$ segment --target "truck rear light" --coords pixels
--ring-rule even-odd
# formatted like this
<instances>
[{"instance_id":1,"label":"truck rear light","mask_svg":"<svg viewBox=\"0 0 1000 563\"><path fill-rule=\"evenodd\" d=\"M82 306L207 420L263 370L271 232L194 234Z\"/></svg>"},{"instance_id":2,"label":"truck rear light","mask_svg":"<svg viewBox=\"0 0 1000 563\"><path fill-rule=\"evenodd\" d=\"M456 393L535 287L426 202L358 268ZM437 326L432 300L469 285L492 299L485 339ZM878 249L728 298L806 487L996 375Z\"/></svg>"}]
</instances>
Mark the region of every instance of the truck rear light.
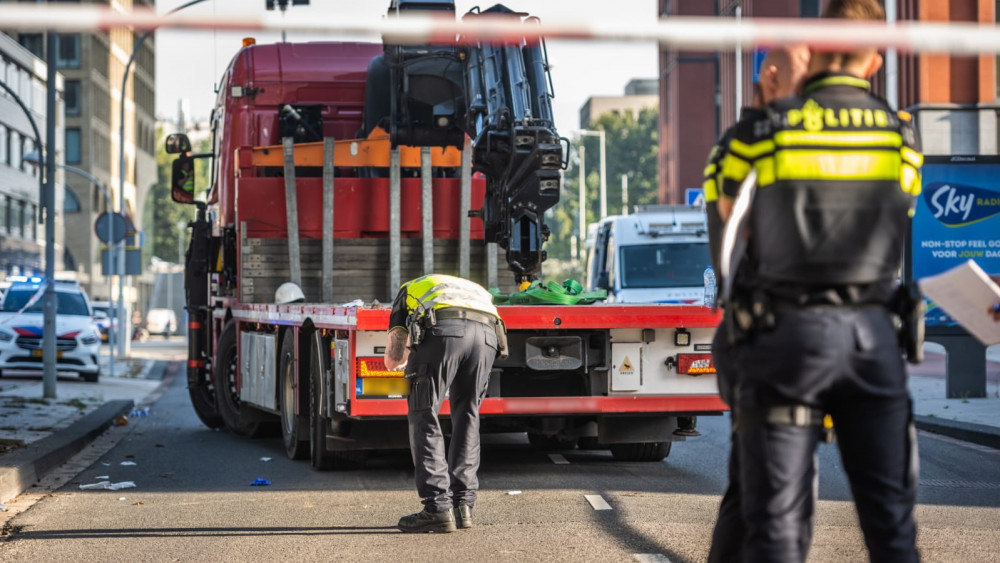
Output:
<instances>
[{"instance_id":1,"label":"truck rear light","mask_svg":"<svg viewBox=\"0 0 1000 563\"><path fill-rule=\"evenodd\" d=\"M387 370L383 358L373 357L362 357L356 359L356 384L355 388L356 396L366 398L401 398L409 395L410 381L404 378L404 370Z\"/></svg>"},{"instance_id":2,"label":"truck rear light","mask_svg":"<svg viewBox=\"0 0 1000 563\"><path fill-rule=\"evenodd\" d=\"M404 377L404 371L400 370L387 370L383 359L375 357L362 357L356 359L357 367L357 378L400 378Z\"/></svg>"},{"instance_id":3,"label":"truck rear light","mask_svg":"<svg viewBox=\"0 0 1000 563\"><path fill-rule=\"evenodd\" d=\"M677 373L682 374L693 375L712 374L716 373L711 354L678 354L677 359Z\"/></svg>"}]
</instances>

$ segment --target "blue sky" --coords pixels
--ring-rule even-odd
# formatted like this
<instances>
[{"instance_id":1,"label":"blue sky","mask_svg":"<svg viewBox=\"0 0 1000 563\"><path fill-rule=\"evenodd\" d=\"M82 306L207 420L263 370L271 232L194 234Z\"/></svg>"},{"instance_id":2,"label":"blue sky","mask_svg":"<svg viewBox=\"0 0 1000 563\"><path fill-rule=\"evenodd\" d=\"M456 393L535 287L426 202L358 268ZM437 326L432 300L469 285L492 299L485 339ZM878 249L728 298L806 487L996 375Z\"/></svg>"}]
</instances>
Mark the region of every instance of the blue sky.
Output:
<instances>
[{"instance_id":1,"label":"blue sky","mask_svg":"<svg viewBox=\"0 0 1000 563\"><path fill-rule=\"evenodd\" d=\"M570 134L578 125L579 109L588 97L598 95L621 95L627 82L633 78L654 78L657 74L658 55L656 44L565 41L549 41L548 48L555 93L554 106L557 129L564 134ZM188 98L192 117L207 118L215 98L212 87L247 33L163 30L157 33L157 116L173 118L177 115L178 99ZM578 20L583 17L599 19L625 14L634 17L656 18L656 0L621 0L614 4L601 0L504 0L504 4L513 9L528 12L546 21L570 17ZM389 0L311 0L311 5L291 7L299 16L335 21L337 16L369 16L376 20L385 13ZM244 13L249 9L264 10L265 0L208 0L185 10L186 14L211 14ZM289 34L288 41L345 40L362 40L381 41L378 37L354 37ZM474 6L490 7L494 1L455 0L459 11L463 13ZM186 0L158 0L156 9L162 13L181 5ZM255 33L258 43L279 41L281 35ZM610 6L616 12L607 13Z\"/></svg>"}]
</instances>

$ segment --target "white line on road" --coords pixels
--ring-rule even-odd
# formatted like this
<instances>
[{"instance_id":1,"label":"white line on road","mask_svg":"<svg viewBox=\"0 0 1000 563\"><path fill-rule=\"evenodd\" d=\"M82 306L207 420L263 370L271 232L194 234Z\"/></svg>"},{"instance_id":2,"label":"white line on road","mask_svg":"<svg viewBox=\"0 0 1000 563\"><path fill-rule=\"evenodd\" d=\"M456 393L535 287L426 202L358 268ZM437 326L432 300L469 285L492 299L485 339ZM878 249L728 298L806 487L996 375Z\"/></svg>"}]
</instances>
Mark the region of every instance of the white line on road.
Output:
<instances>
[{"instance_id":1,"label":"white line on road","mask_svg":"<svg viewBox=\"0 0 1000 563\"><path fill-rule=\"evenodd\" d=\"M560 454L547 454L554 464L568 464L570 463L565 457Z\"/></svg>"},{"instance_id":2,"label":"white line on road","mask_svg":"<svg viewBox=\"0 0 1000 563\"><path fill-rule=\"evenodd\" d=\"M612 508L601 495L584 495L586 500L588 501L594 510L612 510Z\"/></svg>"},{"instance_id":3,"label":"white line on road","mask_svg":"<svg viewBox=\"0 0 1000 563\"><path fill-rule=\"evenodd\" d=\"M642 563L671 563L669 558L661 554L633 554L633 560Z\"/></svg>"}]
</instances>

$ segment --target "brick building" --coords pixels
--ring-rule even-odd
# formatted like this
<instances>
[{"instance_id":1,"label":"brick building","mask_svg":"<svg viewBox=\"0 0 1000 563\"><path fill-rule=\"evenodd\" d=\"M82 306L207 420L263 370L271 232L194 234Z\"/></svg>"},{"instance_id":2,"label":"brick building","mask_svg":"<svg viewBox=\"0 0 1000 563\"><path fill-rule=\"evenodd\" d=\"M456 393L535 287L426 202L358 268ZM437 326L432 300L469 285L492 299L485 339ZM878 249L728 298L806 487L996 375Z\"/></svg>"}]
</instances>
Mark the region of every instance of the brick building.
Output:
<instances>
[{"instance_id":1,"label":"brick building","mask_svg":"<svg viewBox=\"0 0 1000 563\"><path fill-rule=\"evenodd\" d=\"M746 46L738 60L733 50L721 52L683 52L664 50L660 53L659 200L665 203L683 202L684 188L700 186L705 157L718 135L735 121L738 106L750 102L755 56L754 46ZM997 64L995 56L953 57L946 55L900 55L898 61L896 97L900 108L922 107L918 115L926 152L933 154L963 153L993 154L997 152L997 111L991 107L997 100ZM659 0L659 16L702 16L754 18L816 17L822 10L821 0ZM897 19L930 22L972 22L995 23L999 0L896 0ZM873 78L873 88L877 93L886 94L886 73L884 69Z\"/></svg>"}]
</instances>

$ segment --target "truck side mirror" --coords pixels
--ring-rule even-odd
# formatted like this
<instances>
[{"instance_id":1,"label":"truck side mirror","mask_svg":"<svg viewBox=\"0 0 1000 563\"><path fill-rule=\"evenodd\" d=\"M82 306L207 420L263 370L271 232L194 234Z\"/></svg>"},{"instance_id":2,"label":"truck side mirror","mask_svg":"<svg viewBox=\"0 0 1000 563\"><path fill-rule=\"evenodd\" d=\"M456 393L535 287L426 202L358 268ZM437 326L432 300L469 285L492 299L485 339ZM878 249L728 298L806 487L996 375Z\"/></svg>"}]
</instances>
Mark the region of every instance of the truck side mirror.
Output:
<instances>
[{"instance_id":1,"label":"truck side mirror","mask_svg":"<svg viewBox=\"0 0 1000 563\"><path fill-rule=\"evenodd\" d=\"M195 186L194 177L194 159L183 154L172 163L171 186L171 194L174 202L189 204L194 203L194 190Z\"/></svg>"},{"instance_id":2,"label":"truck side mirror","mask_svg":"<svg viewBox=\"0 0 1000 563\"><path fill-rule=\"evenodd\" d=\"M165 144L165 151L169 154L184 154L192 151L192 147L189 138L184 133L176 133L168 135Z\"/></svg>"}]
</instances>

